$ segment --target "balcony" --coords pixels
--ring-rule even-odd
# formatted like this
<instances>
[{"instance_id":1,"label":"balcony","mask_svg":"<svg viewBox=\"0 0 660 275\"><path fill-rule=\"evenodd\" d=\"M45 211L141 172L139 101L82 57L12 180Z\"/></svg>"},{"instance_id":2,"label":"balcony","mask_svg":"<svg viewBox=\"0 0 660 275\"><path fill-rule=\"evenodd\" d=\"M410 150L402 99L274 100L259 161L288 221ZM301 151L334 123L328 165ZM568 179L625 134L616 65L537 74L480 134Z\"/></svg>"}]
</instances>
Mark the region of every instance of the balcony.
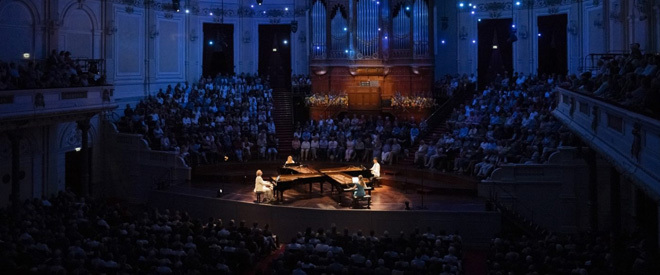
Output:
<instances>
[{"instance_id":1,"label":"balcony","mask_svg":"<svg viewBox=\"0 0 660 275\"><path fill-rule=\"evenodd\" d=\"M553 113L556 117L577 134L588 144L619 169L621 174L632 180L641 189L656 200L660 199L660 157L660 121L651 118L622 108L588 95L557 88L559 97L557 106Z\"/></svg>"},{"instance_id":2,"label":"balcony","mask_svg":"<svg viewBox=\"0 0 660 275\"><path fill-rule=\"evenodd\" d=\"M69 121L92 116L101 112L114 109L117 107L113 97L113 86L95 86L93 87L55 88L45 89L0 91L0 129L4 130L11 129L31 127L55 123L59 121Z\"/></svg>"}]
</instances>

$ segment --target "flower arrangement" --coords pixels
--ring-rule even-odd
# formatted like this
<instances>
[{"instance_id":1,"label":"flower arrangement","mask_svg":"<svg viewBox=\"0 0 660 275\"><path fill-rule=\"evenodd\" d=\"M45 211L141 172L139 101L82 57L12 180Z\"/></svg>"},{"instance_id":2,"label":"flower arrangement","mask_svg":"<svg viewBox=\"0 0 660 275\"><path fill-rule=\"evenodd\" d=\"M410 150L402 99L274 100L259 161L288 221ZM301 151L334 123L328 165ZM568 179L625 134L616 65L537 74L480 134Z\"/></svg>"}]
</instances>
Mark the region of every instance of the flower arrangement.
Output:
<instances>
[{"instance_id":1,"label":"flower arrangement","mask_svg":"<svg viewBox=\"0 0 660 275\"><path fill-rule=\"evenodd\" d=\"M341 107L345 108L348 107L348 96L344 94L327 94L315 93L310 96L306 97L305 100L307 106L314 107Z\"/></svg>"},{"instance_id":2,"label":"flower arrangement","mask_svg":"<svg viewBox=\"0 0 660 275\"><path fill-rule=\"evenodd\" d=\"M398 91L392 98L391 106L394 107L405 108L409 108L424 109L431 108L437 105L435 99L431 97L415 96L404 96Z\"/></svg>"}]
</instances>

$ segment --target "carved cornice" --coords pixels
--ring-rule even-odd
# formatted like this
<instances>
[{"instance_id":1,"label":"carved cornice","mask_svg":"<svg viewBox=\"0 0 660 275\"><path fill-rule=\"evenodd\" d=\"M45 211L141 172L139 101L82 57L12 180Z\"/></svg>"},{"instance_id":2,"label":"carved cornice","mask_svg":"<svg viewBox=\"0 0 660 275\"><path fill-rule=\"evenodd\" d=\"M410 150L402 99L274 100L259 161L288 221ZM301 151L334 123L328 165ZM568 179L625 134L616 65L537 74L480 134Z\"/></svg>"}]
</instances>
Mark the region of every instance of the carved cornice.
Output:
<instances>
[{"instance_id":1,"label":"carved cornice","mask_svg":"<svg viewBox=\"0 0 660 275\"><path fill-rule=\"evenodd\" d=\"M581 2L585 2L585 0L522 0L520 6L514 7L520 9L539 8L556 8L560 6L570 5ZM475 4L478 11L483 12L487 12L493 14L501 13L503 11L510 11L514 8L512 1L493 1L495 2L490 2ZM459 11L466 12L471 12L473 9L465 7Z\"/></svg>"},{"instance_id":2,"label":"carved cornice","mask_svg":"<svg viewBox=\"0 0 660 275\"><path fill-rule=\"evenodd\" d=\"M183 0L180 8L189 10L190 14L203 16L208 15L226 17L252 17L271 18L280 17L284 18L295 17L301 17L306 15L308 8L306 7L300 7L293 9L285 10L280 8L276 9L265 9L255 8L248 6L238 6L230 4L222 6L215 4L208 6L200 6L196 4L185 6ZM126 6L124 9L132 11L136 8L146 8L157 11L173 12L171 1L139 0L111 0L113 3Z\"/></svg>"}]
</instances>

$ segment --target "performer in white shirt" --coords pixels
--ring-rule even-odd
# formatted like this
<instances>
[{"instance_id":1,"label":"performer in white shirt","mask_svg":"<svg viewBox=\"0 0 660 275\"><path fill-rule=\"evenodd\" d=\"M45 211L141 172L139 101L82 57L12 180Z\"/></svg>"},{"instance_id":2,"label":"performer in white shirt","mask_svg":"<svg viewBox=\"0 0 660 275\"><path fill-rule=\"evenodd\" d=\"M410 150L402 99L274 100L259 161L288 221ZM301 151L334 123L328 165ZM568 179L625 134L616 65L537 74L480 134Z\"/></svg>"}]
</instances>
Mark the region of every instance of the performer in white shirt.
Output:
<instances>
[{"instance_id":1,"label":"performer in white shirt","mask_svg":"<svg viewBox=\"0 0 660 275\"><path fill-rule=\"evenodd\" d=\"M378 158L373 158L373 165L371 169L370 169L372 174L374 178L379 178L380 176L380 165L378 162Z\"/></svg>"},{"instance_id":2,"label":"performer in white shirt","mask_svg":"<svg viewBox=\"0 0 660 275\"><path fill-rule=\"evenodd\" d=\"M374 158L373 159L373 165L370 169L373 176L370 180L371 180L373 186L379 185L380 171L380 165L378 162L378 158L376 157Z\"/></svg>"},{"instance_id":3,"label":"performer in white shirt","mask_svg":"<svg viewBox=\"0 0 660 275\"><path fill-rule=\"evenodd\" d=\"M256 173L255 185L254 192L263 192L264 201L269 202L273 200L273 184L269 182L262 179L262 174L263 174L261 170L257 170Z\"/></svg>"}]
</instances>

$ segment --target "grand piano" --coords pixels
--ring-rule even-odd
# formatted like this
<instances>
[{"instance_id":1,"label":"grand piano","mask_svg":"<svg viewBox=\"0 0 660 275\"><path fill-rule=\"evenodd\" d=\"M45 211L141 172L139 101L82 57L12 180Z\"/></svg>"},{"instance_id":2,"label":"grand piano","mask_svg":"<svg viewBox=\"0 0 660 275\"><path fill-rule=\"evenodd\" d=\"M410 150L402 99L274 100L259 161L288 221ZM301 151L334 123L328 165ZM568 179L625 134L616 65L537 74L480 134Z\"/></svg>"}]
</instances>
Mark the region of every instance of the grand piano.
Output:
<instances>
[{"instance_id":1,"label":"grand piano","mask_svg":"<svg viewBox=\"0 0 660 275\"><path fill-rule=\"evenodd\" d=\"M283 202L283 193L287 190L299 185L308 184L310 194L312 191L312 184L318 182L320 185L320 190L323 194L323 183L328 181L331 185L331 194L336 190L339 197L338 202L341 202L341 197L343 192L350 192L353 185L353 177L357 177L361 174L367 180L371 175L369 170L362 166L345 166L318 170L302 165L297 164L293 165L289 164L279 168L278 171L280 175L272 181L276 183L274 189L275 197L279 202ZM366 188L370 195L372 187Z\"/></svg>"}]
</instances>

